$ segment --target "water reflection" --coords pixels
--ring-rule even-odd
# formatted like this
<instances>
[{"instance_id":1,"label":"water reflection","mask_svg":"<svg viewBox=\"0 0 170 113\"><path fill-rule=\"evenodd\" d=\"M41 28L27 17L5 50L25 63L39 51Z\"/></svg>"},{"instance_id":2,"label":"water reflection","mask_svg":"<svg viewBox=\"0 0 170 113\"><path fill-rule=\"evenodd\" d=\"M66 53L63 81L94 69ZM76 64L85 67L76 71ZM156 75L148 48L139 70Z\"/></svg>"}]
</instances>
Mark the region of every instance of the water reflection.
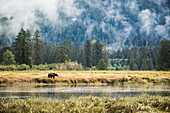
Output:
<instances>
[{"instance_id":1,"label":"water reflection","mask_svg":"<svg viewBox=\"0 0 170 113\"><path fill-rule=\"evenodd\" d=\"M170 94L170 86L168 85L119 85L115 86L101 85L23 85L19 85L15 86L11 85L12 86L0 86L0 97L20 98L22 98L33 97L38 96L54 98L69 98L72 96L77 97L82 96L86 96L90 95L104 97L112 97L112 98L120 96L121 97L131 97L136 96L141 94L146 93L150 95L154 95L169 96Z\"/></svg>"}]
</instances>

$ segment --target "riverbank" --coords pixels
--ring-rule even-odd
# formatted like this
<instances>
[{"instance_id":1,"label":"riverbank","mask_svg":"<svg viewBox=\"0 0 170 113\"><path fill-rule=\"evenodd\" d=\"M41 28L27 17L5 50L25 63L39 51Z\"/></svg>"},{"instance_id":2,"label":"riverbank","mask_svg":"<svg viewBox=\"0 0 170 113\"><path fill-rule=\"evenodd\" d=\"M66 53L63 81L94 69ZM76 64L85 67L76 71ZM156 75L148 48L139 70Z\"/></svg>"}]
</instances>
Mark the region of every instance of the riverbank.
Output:
<instances>
[{"instance_id":1,"label":"riverbank","mask_svg":"<svg viewBox=\"0 0 170 113\"><path fill-rule=\"evenodd\" d=\"M26 83L24 82L31 83L56 83L75 84L82 84L80 83L91 84L89 83L97 84L104 83L109 84L128 83L144 83L142 84L149 83L159 83L170 84L170 72L162 71L0 71L0 84L17 83ZM60 76L55 78L56 79L47 78L48 73L56 73Z\"/></svg>"},{"instance_id":2,"label":"riverbank","mask_svg":"<svg viewBox=\"0 0 170 113\"><path fill-rule=\"evenodd\" d=\"M136 97L132 97L120 98L120 97L112 99L112 98L101 97L87 96L80 97L76 98L77 97L72 97L69 99L50 99L39 97L22 99L2 98L0 98L0 112L9 112L7 113L14 112L26 112L24 113L31 112L35 113L40 112L57 112L55 113L64 112L70 113L73 112L92 113L109 112L130 112L134 113L139 112L160 112L158 113L165 112L170 112L170 107L169 109L170 103L170 96L166 97L156 96L151 96L143 94L143 95Z\"/></svg>"}]
</instances>

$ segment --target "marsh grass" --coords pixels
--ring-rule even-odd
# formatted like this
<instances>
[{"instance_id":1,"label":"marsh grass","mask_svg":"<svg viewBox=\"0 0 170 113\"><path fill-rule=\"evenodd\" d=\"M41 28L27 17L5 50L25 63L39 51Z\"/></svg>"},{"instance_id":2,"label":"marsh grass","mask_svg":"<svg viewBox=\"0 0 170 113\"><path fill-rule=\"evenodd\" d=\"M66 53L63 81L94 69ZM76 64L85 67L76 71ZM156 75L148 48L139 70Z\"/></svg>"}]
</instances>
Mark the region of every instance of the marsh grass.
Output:
<instances>
[{"instance_id":1,"label":"marsh grass","mask_svg":"<svg viewBox=\"0 0 170 113\"><path fill-rule=\"evenodd\" d=\"M165 84L169 85L170 83L170 79L160 78L153 78L149 80L144 78L140 78L134 79L122 77L123 78L107 77L58 77L54 79L53 78L43 77L0 77L0 84L5 84L22 83L41 83L50 84L48 83L54 84L58 83L71 84L83 84L81 83L88 84L106 84L110 85L125 84L146 84L150 83L155 84Z\"/></svg>"},{"instance_id":2,"label":"marsh grass","mask_svg":"<svg viewBox=\"0 0 170 113\"><path fill-rule=\"evenodd\" d=\"M152 96L148 96L150 95L143 94L143 95L136 97L130 97L122 98L118 97L113 99L112 98L104 97L84 96L76 98L77 97L72 97L69 99L49 99L40 97L21 99L1 98L0 99L0 112L3 113L7 112L10 113L15 112L20 113L24 112L25 113L31 112L36 113L41 112L45 113L49 112L58 113L99 113L123 113L150 112L170 112L170 97Z\"/></svg>"},{"instance_id":3,"label":"marsh grass","mask_svg":"<svg viewBox=\"0 0 170 113\"><path fill-rule=\"evenodd\" d=\"M152 78L155 77L153 78L160 77L170 77L170 72L168 71L64 71L52 70L48 71L32 70L31 71L27 70L28 71L0 71L0 76L3 77L35 77L39 76L40 77L49 75L47 74L50 73L57 73L59 76L64 77L80 77L78 76L84 77L82 76L87 77L85 76L90 77L96 77L94 76L101 77L108 77L112 76L117 77L128 77L126 76L135 77L133 78L138 77L148 77Z\"/></svg>"},{"instance_id":4,"label":"marsh grass","mask_svg":"<svg viewBox=\"0 0 170 113\"><path fill-rule=\"evenodd\" d=\"M86 84L93 83L105 83L109 84L126 83L138 83L142 84L149 83L163 83L170 84L170 72L161 71L157 72L159 71L56 71L52 70L54 71L0 71L0 83L4 83L23 82L28 82L47 83L58 83L58 82L71 84L86 83ZM53 79L51 79L47 78L48 73L56 73L60 76Z\"/></svg>"}]
</instances>

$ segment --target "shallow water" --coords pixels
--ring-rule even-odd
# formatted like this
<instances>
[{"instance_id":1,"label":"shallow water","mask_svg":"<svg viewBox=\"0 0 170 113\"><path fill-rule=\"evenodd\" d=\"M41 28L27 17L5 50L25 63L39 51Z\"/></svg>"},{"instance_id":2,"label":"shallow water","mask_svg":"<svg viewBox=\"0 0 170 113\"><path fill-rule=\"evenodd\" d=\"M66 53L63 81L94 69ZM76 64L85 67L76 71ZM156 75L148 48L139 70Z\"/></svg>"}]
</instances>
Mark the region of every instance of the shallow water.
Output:
<instances>
[{"instance_id":1,"label":"shallow water","mask_svg":"<svg viewBox=\"0 0 170 113\"><path fill-rule=\"evenodd\" d=\"M168 85L119 85L115 86L101 85L74 85L70 86L66 85L23 85L14 85L6 87L4 86L0 86L0 97L17 98L23 98L40 96L50 98L69 98L73 96L75 97L92 95L95 96L106 97L110 97L112 98L120 96L121 97L131 97L139 95L145 93L151 95L157 95L166 96L170 96L170 86Z\"/></svg>"}]
</instances>

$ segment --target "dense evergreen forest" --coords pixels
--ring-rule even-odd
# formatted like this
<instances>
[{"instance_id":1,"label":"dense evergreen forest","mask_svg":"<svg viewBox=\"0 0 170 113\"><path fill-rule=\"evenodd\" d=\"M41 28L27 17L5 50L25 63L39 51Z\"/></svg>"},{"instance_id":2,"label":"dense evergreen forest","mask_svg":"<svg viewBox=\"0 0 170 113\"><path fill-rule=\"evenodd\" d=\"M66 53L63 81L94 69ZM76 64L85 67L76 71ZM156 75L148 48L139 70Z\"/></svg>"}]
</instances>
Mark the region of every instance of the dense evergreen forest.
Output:
<instances>
[{"instance_id":1,"label":"dense evergreen forest","mask_svg":"<svg viewBox=\"0 0 170 113\"><path fill-rule=\"evenodd\" d=\"M115 51L109 47L106 41L100 42L102 41L94 39L92 40L86 40L80 47L77 41L71 42L68 37L63 43L57 44L54 43L50 44L43 43L42 39L38 30L37 29L32 37L29 30L24 31L23 27L18 34L16 38L11 47L5 47L0 50L0 61L2 65L8 65L15 64L20 65L25 64L32 68L32 65L49 64L61 63L70 62L76 62L82 65L85 69L90 70L88 69L95 70L97 69L102 70L157 70L170 70L170 40L164 40L160 43L159 47L155 46L152 47L148 46L148 42L146 42L145 46L128 48L124 48L117 51Z\"/></svg>"},{"instance_id":2,"label":"dense evergreen forest","mask_svg":"<svg viewBox=\"0 0 170 113\"><path fill-rule=\"evenodd\" d=\"M37 3L29 1L27 0L28 4L33 4L28 7L27 4L22 1L16 1L22 3L17 3L19 4L23 4L23 9L18 9L17 4L7 4L11 8L5 7L7 5L1 5L2 12L0 12L0 48L6 46L11 46L11 43L14 41L17 34L22 27L26 29L28 28L32 34L36 29L39 29L43 41L47 44L51 44L54 42L60 45L62 43L68 38L72 42L76 41L81 47L87 39L94 40L92 39L100 40L102 44L105 39L110 47L110 45L117 49L126 47L130 48L135 46L140 47L146 46L147 41L149 47L157 46L163 38L169 39L169 28L170 24L169 20L170 8L170 0L71 0L72 2L69 1L51 0L57 2L56 4L51 4L54 2L48 2L41 6ZM37 7L34 7L36 3ZM14 10L8 10L12 8ZM24 13L24 18L22 17ZM46 9L45 11L42 9Z\"/></svg>"}]
</instances>

